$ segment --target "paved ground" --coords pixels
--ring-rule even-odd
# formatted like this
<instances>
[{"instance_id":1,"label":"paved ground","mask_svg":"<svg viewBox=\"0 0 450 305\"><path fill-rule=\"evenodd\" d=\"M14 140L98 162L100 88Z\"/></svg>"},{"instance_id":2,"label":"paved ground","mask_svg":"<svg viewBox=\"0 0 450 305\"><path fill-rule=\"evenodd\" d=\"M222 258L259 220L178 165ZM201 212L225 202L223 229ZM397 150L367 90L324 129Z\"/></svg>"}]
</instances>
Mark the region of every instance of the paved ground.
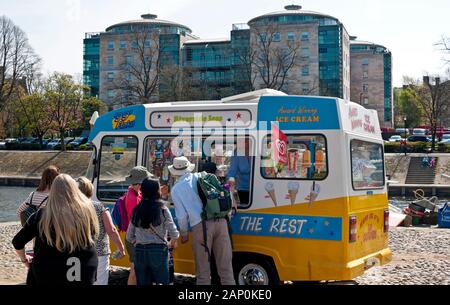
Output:
<instances>
[{"instance_id":1,"label":"paved ground","mask_svg":"<svg viewBox=\"0 0 450 305\"><path fill-rule=\"evenodd\" d=\"M446 229L416 228L392 228L390 238L390 247L393 253L393 261L387 265L370 269L363 276L356 278L355 282L361 285L450 285L450 230ZM0 285L7 284L20 284L25 282L26 270L18 260L11 245L11 240L19 228L19 224L11 223L0 224ZM110 285L125 285L128 272L125 268L114 268L111 274ZM192 284L194 280L193 276L181 275L176 275L176 284Z\"/></svg>"}]
</instances>

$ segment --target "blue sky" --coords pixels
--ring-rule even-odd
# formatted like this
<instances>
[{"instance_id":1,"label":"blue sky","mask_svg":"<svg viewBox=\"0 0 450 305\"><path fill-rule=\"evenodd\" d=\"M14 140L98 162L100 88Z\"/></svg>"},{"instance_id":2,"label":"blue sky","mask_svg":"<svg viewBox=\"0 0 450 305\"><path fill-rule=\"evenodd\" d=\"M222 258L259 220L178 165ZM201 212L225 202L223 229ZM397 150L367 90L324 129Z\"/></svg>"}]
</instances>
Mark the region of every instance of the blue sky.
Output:
<instances>
[{"instance_id":1,"label":"blue sky","mask_svg":"<svg viewBox=\"0 0 450 305\"><path fill-rule=\"evenodd\" d=\"M295 3L303 6L304 10L312 10L337 17L345 26L350 35L354 35L361 39L384 45L393 52L393 77L395 86L401 85L403 75L418 77L426 73L444 73L443 55L434 45L443 35L450 37L450 0L430 0L426 1L408 0L310 0L294 1L272 0L155 0L151 1L135 0L0 0L0 15L6 15L26 32L31 44L44 61L44 72L58 71L73 74L82 74L82 41L85 32L103 31L109 25L126 20L137 19L144 13L158 14L158 18L179 22L191 28L194 34L202 38L216 38L229 37L232 23L245 23L253 17L270 12L282 10L285 5Z\"/></svg>"}]
</instances>

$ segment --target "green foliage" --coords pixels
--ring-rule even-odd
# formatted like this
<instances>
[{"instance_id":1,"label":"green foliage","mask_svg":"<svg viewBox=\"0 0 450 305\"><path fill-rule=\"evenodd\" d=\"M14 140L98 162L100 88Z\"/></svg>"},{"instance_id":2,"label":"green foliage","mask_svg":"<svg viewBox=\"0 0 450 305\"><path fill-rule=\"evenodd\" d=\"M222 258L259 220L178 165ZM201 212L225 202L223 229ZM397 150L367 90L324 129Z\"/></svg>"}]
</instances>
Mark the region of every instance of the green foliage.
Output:
<instances>
[{"instance_id":1,"label":"green foliage","mask_svg":"<svg viewBox=\"0 0 450 305\"><path fill-rule=\"evenodd\" d=\"M407 128L413 128L417 126L421 125L423 114L421 107L416 95L414 93L411 88L408 88L401 90L398 96L398 105L400 109L401 116L407 118L406 123ZM402 128L405 126L397 126Z\"/></svg>"},{"instance_id":2,"label":"green foliage","mask_svg":"<svg viewBox=\"0 0 450 305\"><path fill-rule=\"evenodd\" d=\"M82 121L81 127L86 130L90 130L90 126L89 121L92 115L95 111L98 111L99 115L106 113L108 111L108 107L107 106L104 102L100 100L95 97L88 97L83 99L81 103Z\"/></svg>"}]
</instances>

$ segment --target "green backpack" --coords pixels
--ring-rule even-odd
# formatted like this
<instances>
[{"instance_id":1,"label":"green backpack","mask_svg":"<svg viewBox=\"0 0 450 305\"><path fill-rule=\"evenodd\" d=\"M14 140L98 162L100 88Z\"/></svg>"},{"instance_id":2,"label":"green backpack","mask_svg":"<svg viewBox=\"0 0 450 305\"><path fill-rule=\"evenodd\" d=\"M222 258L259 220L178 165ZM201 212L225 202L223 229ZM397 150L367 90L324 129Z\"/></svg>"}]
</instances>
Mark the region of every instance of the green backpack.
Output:
<instances>
[{"instance_id":1,"label":"green backpack","mask_svg":"<svg viewBox=\"0 0 450 305\"><path fill-rule=\"evenodd\" d=\"M203 205L202 219L207 220L225 218L228 216L232 209L232 203L231 199L230 192L223 187L218 179L214 174L206 173L202 173L202 176L198 178L197 184L200 198L202 199Z\"/></svg>"}]
</instances>

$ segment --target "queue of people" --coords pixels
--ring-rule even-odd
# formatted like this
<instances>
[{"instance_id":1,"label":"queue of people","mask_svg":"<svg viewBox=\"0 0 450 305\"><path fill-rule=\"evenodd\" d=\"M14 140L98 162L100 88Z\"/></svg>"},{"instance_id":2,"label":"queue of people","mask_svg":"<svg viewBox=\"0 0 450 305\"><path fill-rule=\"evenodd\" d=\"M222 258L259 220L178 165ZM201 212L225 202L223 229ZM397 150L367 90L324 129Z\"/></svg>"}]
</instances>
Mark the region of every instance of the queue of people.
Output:
<instances>
[{"instance_id":1,"label":"queue of people","mask_svg":"<svg viewBox=\"0 0 450 305\"><path fill-rule=\"evenodd\" d=\"M221 285L235 285L232 263L232 248L227 219L203 219L203 207L206 199L204 195L199 193L197 182L205 173L193 173L195 166L185 157L179 157L174 159L169 171L177 180L170 194L174 203L179 232L170 212L162 198L167 198L168 190L166 186L161 186L158 179L141 166L133 168L126 180L129 186L125 195L126 231L125 243L123 243L109 211L100 203L92 200L93 185L87 178L81 177L75 180L68 175L60 173L56 167L49 167L43 173L40 185L17 210L19 218L24 219L22 229L17 233L12 242L20 259L28 269L27 284L34 285L72 284L77 285L107 285L109 272L109 240L113 242L117 250L116 258L122 258L128 253L131 265L128 285L172 284L174 280L173 258L172 254L177 245L177 241L181 235L181 243L189 242L189 231L192 232L192 249L195 261L197 285L211 285L211 258ZM28 256L25 251L25 245L34 239L34 257ZM34 209L34 213L26 215Z\"/></svg>"}]
</instances>

